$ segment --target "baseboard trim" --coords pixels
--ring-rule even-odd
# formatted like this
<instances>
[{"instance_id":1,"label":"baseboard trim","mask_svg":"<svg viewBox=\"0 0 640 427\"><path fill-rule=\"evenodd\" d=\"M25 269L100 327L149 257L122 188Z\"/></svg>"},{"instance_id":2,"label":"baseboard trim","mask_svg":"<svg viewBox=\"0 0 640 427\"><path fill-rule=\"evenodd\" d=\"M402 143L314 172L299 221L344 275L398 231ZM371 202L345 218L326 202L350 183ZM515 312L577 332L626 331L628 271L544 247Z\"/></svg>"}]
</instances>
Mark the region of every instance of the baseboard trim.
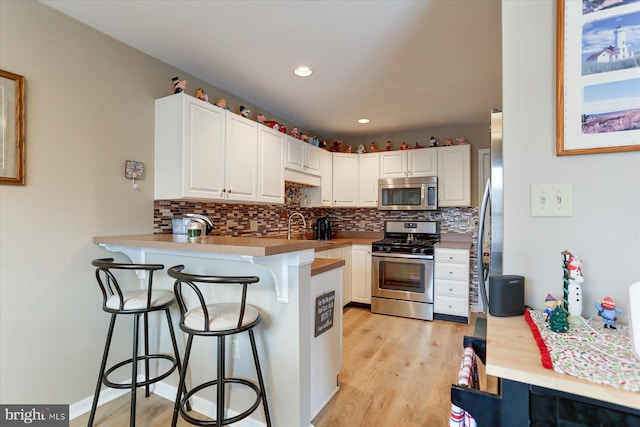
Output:
<instances>
[{"instance_id":1,"label":"baseboard trim","mask_svg":"<svg viewBox=\"0 0 640 427\"><path fill-rule=\"evenodd\" d=\"M90 412L94 396L92 395L68 406L69 408L69 418L71 420ZM129 393L129 390L123 389L125 390L118 389L106 388L101 391L98 403L98 407Z\"/></svg>"},{"instance_id":2,"label":"baseboard trim","mask_svg":"<svg viewBox=\"0 0 640 427\"><path fill-rule=\"evenodd\" d=\"M192 409L201 414L214 419L216 415L216 403L197 396L192 396L191 401ZM93 394L77 402L70 405L69 412L69 419L72 420L90 412L93 401ZM177 387L161 381L151 385L151 392L173 403L175 399L177 391ZM98 407L103 405L129 393L129 389L123 389L103 388L100 393L100 397L98 403ZM266 424L252 418L246 418L234 424L234 426L243 427L266 427ZM238 415L238 412L231 410L227 410L227 415L232 416ZM139 381L144 381L144 376L139 376ZM130 383L130 380L126 380L121 383ZM337 387L334 393L338 391Z\"/></svg>"}]
</instances>

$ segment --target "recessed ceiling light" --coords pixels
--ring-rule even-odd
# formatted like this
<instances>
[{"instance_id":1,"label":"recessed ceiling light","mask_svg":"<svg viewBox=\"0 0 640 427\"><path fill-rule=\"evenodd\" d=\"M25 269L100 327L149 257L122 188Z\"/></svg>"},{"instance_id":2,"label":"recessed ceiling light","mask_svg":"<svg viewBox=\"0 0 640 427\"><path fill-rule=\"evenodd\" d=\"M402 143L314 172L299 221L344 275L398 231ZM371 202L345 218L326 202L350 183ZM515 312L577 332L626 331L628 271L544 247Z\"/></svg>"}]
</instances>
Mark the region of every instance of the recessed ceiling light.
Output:
<instances>
[{"instance_id":1,"label":"recessed ceiling light","mask_svg":"<svg viewBox=\"0 0 640 427\"><path fill-rule=\"evenodd\" d=\"M311 75L312 74L312 70L308 67L304 66L300 66L294 70L294 74L301 77L307 77Z\"/></svg>"},{"instance_id":2,"label":"recessed ceiling light","mask_svg":"<svg viewBox=\"0 0 640 427\"><path fill-rule=\"evenodd\" d=\"M362 124L366 124L370 123L370 120L366 118L360 118L362 119L358 119L358 123Z\"/></svg>"}]
</instances>

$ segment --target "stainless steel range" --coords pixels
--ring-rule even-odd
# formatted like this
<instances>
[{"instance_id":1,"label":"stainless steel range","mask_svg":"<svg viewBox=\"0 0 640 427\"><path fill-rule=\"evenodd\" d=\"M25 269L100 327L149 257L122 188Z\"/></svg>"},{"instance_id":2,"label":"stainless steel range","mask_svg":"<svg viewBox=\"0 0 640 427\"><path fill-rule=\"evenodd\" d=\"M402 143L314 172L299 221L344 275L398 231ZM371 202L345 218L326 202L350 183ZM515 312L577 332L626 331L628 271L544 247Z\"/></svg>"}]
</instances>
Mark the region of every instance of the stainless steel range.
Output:
<instances>
[{"instance_id":1,"label":"stainless steel range","mask_svg":"<svg viewBox=\"0 0 640 427\"><path fill-rule=\"evenodd\" d=\"M433 245L440 240L440 231L439 222L433 221L386 221L384 239L372 243L372 289L371 306L372 312L425 320L433 320L434 285L434 276Z\"/></svg>"}]
</instances>

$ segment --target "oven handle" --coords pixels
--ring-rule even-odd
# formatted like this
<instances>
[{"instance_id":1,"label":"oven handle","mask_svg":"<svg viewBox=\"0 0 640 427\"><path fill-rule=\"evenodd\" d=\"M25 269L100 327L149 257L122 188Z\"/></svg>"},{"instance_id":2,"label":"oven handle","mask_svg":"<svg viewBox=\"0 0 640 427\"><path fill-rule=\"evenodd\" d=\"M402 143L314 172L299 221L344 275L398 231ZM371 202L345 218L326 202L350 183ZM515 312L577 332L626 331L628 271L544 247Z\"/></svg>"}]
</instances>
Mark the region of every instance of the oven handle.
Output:
<instances>
[{"instance_id":1,"label":"oven handle","mask_svg":"<svg viewBox=\"0 0 640 427\"><path fill-rule=\"evenodd\" d=\"M396 258L413 259L434 260L434 255L414 254L406 254L384 253L377 253L373 252L371 257L382 258Z\"/></svg>"}]
</instances>

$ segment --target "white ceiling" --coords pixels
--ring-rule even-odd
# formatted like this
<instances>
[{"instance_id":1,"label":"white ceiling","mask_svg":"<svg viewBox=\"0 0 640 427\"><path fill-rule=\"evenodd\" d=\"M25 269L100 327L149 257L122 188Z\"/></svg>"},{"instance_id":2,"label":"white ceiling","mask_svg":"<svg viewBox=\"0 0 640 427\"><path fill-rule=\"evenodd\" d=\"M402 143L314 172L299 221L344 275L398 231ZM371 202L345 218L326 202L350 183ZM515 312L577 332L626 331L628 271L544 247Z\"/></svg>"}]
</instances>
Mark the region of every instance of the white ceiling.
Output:
<instances>
[{"instance_id":1,"label":"white ceiling","mask_svg":"<svg viewBox=\"0 0 640 427\"><path fill-rule=\"evenodd\" d=\"M140 0L97 1L50 0L42 2L122 42L180 69L310 131L329 137L343 137L443 126L488 124L490 108L501 106L501 1L497 0L219 0L168 1ZM314 70L312 77L302 78L293 75L293 68L305 64ZM362 125L355 122L363 116L372 120L370 124Z\"/></svg>"}]
</instances>

